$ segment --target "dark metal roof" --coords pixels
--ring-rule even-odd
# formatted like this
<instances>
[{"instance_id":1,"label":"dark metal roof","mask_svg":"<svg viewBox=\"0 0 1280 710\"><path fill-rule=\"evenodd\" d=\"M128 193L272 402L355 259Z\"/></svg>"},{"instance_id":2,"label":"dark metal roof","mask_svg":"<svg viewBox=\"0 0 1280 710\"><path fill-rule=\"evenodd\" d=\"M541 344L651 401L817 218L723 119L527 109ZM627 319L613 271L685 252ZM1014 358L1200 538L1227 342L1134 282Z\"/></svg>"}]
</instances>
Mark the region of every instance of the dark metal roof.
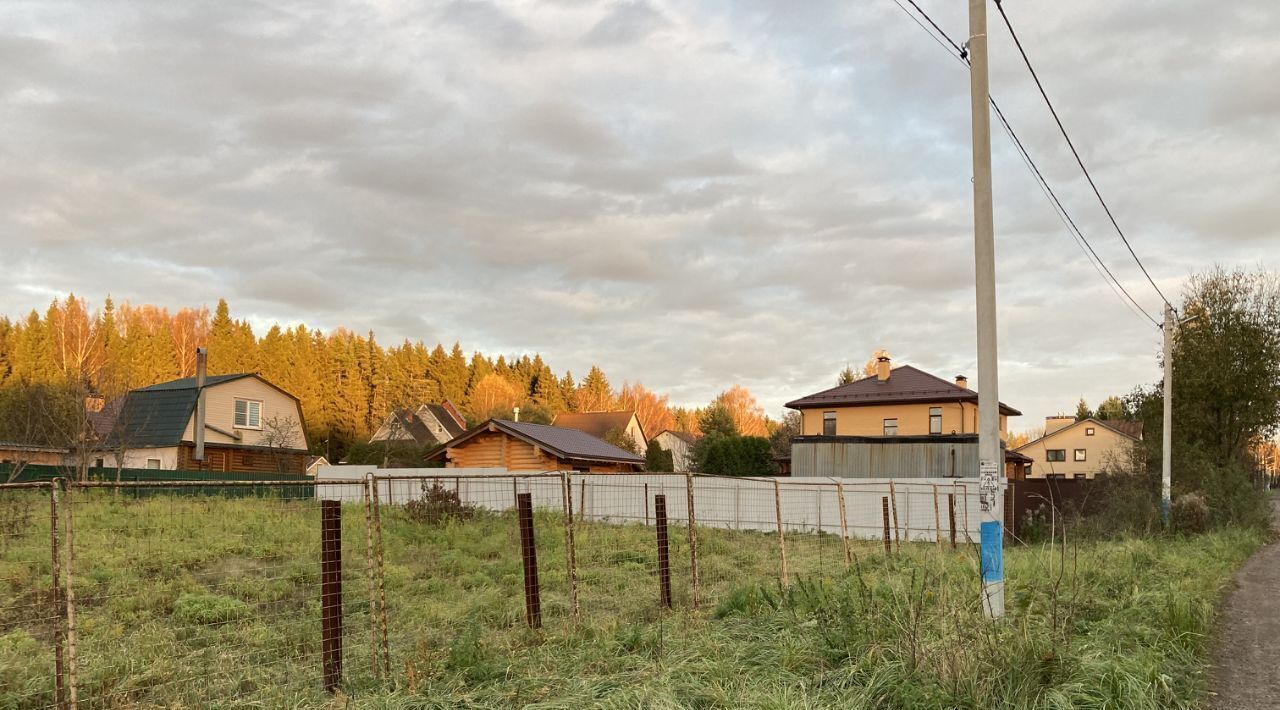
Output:
<instances>
[{"instance_id":1,"label":"dark metal roof","mask_svg":"<svg viewBox=\"0 0 1280 710\"><path fill-rule=\"evenodd\" d=\"M794 409L802 409L826 407L935 402L978 401L978 391L957 386L953 382L940 378L908 365L892 368L888 379L881 381L875 375L788 402L785 406ZM1021 415L1019 411L1001 402L1000 412L1007 415Z\"/></svg>"},{"instance_id":2,"label":"dark metal roof","mask_svg":"<svg viewBox=\"0 0 1280 710\"><path fill-rule=\"evenodd\" d=\"M491 425L500 431L543 448L558 458L597 461L643 464L644 458L578 430L554 426L495 419L491 419L470 430L450 443L450 447L464 444L467 440L488 430ZM443 457L447 448L441 448L431 458Z\"/></svg>"},{"instance_id":3,"label":"dark metal roof","mask_svg":"<svg viewBox=\"0 0 1280 710\"><path fill-rule=\"evenodd\" d=\"M451 404L447 406L443 404L426 404L422 407L427 409L437 420L444 428L448 435L447 439L450 440L459 436L466 431L465 425L459 421L450 410Z\"/></svg>"},{"instance_id":4,"label":"dark metal roof","mask_svg":"<svg viewBox=\"0 0 1280 710\"><path fill-rule=\"evenodd\" d=\"M643 463L644 459L640 456L576 429L522 422L516 422L504 420L493 420L499 427L509 429L513 433L538 442L546 448L560 454L566 458L575 458Z\"/></svg>"},{"instance_id":5,"label":"dark metal roof","mask_svg":"<svg viewBox=\"0 0 1280 710\"><path fill-rule=\"evenodd\" d=\"M194 411L199 392L193 387L189 388L161 389L147 388L131 391L126 397L109 440L110 447L120 444L129 447L143 447L172 446L180 443L185 429Z\"/></svg>"},{"instance_id":6,"label":"dark metal roof","mask_svg":"<svg viewBox=\"0 0 1280 710\"><path fill-rule=\"evenodd\" d=\"M635 413L633 409L616 411L586 412L557 414L553 421L552 426L578 430L597 438L603 438L610 430L615 429L625 431ZM638 444L646 442L635 442Z\"/></svg>"},{"instance_id":7,"label":"dark metal roof","mask_svg":"<svg viewBox=\"0 0 1280 710\"><path fill-rule=\"evenodd\" d=\"M133 390L133 392L149 392L183 390L194 390L196 386L196 377L187 377L164 382ZM205 377L205 386L208 387L226 382L255 376L250 373L240 373Z\"/></svg>"}]
</instances>

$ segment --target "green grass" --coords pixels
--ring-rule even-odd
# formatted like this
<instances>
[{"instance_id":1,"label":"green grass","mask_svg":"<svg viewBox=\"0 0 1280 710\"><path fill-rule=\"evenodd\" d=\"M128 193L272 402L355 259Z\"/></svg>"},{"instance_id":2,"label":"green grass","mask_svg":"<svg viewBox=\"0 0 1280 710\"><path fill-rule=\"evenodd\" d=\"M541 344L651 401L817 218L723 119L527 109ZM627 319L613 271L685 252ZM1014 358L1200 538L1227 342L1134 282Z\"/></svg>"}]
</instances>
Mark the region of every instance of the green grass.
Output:
<instances>
[{"instance_id":1,"label":"green grass","mask_svg":"<svg viewBox=\"0 0 1280 710\"><path fill-rule=\"evenodd\" d=\"M1197 537L1080 543L1063 558L1049 547L1014 548L1006 555L1009 617L998 625L982 620L973 550L907 544L891 558L876 543L857 543L857 566L848 569L838 537L789 533L786 544L792 585L781 589L776 535L699 528L702 609L691 611L688 530L671 530L676 611L659 610L652 527L590 523L576 529L581 623L570 614L563 522L559 515L538 513L536 527L545 629L532 632L524 623L523 581L515 521L508 513L434 526L411 522L400 509L384 508L385 576L393 673L385 682L372 673L364 509L349 505L343 513L345 691L351 706L375 708L740 708L1068 708L1193 708L1204 687L1204 660L1218 596L1234 570L1263 540L1260 533L1232 529ZM321 707L331 700L320 691L318 505L307 501L166 497L131 499L94 492L76 494L75 561L80 702L82 707ZM38 706L52 702L54 620L50 616L48 498L25 492L35 511L18 530L0 533L0 708Z\"/></svg>"}]
</instances>

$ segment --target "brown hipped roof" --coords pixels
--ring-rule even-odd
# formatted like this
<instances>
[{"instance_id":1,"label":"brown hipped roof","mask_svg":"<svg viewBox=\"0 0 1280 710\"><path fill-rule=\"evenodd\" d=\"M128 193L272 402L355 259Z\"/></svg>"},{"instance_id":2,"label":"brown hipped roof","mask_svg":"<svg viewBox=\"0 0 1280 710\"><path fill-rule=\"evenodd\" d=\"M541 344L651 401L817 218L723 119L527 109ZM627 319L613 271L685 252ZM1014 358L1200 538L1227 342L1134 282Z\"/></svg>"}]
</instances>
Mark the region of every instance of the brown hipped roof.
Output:
<instances>
[{"instance_id":1,"label":"brown hipped roof","mask_svg":"<svg viewBox=\"0 0 1280 710\"><path fill-rule=\"evenodd\" d=\"M785 406L793 409L933 402L978 401L978 391L957 386L953 382L940 378L908 365L892 368L888 379L881 381L875 375L788 402ZM1017 417L1021 412L1001 402L1000 413Z\"/></svg>"},{"instance_id":2,"label":"brown hipped roof","mask_svg":"<svg viewBox=\"0 0 1280 710\"><path fill-rule=\"evenodd\" d=\"M634 410L623 410L619 411L571 413L564 413L556 415L551 426L573 429L586 433L594 437L602 439L610 430L615 429L625 431L634 414ZM645 442L635 442L639 444Z\"/></svg>"}]
</instances>

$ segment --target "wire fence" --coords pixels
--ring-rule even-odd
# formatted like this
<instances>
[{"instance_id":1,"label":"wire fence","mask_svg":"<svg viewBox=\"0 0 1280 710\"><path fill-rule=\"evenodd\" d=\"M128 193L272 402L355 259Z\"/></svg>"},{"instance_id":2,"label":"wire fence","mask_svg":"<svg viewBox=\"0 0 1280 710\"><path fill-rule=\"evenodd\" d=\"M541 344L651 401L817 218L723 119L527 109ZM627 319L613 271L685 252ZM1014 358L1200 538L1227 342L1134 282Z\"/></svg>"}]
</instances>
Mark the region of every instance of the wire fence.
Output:
<instances>
[{"instance_id":1,"label":"wire fence","mask_svg":"<svg viewBox=\"0 0 1280 710\"><path fill-rule=\"evenodd\" d=\"M442 667L466 667L469 673L499 672L490 659L520 652L530 634L653 622L670 613L711 613L743 589L788 586L805 577L839 575L862 555L891 555L908 543L946 550L968 543L979 516L970 482L815 481L650 474L467 474L436 470L429 475L379 475L307 482L40 482L0 487L0 707L247 706L323 706L333 693L412 692Z\"/></svg>"}]
</instances>

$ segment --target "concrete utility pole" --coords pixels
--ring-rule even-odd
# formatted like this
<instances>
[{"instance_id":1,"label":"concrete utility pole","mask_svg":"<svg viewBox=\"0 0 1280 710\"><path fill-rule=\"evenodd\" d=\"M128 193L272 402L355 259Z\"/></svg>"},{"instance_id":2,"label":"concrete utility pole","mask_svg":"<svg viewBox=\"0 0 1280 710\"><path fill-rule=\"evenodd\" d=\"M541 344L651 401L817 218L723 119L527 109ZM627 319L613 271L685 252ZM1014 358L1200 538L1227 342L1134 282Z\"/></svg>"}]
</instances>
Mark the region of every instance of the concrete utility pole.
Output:
<instances>
[{"instance_id":1,"label":"concrete utility pole","mask_svg":"<svg viewBox=\"0 0 1280 710\"><path fill-rule=\"evenodd\" d=\"M1163 384L1162 468L1162 490L1161 507L1164 523L1168 523L1171 500L1171 468L1172 422L1173 341L1175 324L1173 307L1167 302L1164 307L1162 328L1163 336L1163 365L1164 369Z\"/></svg>"},{"instance_id":2,"label":"concrete utility pole","mask_svg":"<svg viewBox=\"0 0 1280 710\"><path fill-rule=\"evenodd\" d=\"M1004 615L1003 531L1003 458L1000 438L994 249L987 39L986 0L969 0L969 29L968 50L971 67L971 101L974 202L978 374L981 386L979 392L979 437L981 530L980 534L984 608L988 617L996 619Z\"/></svg>"}]
</instances>

